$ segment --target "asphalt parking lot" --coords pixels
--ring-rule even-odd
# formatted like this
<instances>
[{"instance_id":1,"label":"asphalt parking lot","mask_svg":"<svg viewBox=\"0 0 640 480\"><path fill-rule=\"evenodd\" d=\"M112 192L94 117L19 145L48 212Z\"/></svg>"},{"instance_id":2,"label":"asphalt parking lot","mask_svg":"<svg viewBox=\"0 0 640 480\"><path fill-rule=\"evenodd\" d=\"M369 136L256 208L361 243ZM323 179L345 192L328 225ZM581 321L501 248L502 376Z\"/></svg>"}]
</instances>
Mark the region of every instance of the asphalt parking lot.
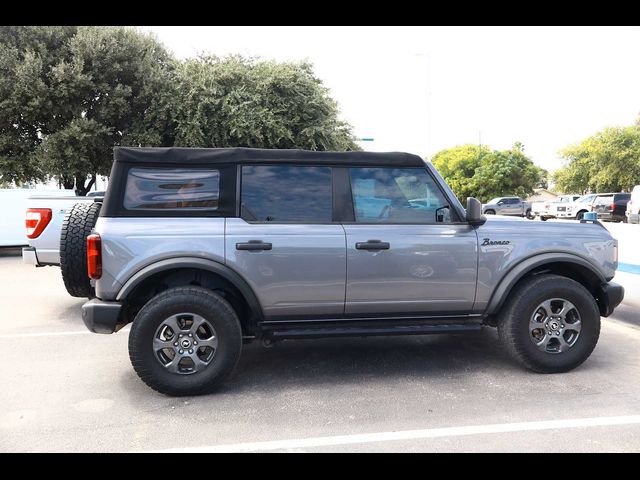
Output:
<instances>
[{"instance_id":1,"label":"asphalt parking lot","mask_svg":"<svg viewBox=\"0 0 640 480\"><path fill-rule=\"evenodd\" d=\"M219 393L200 397L170 398L152 391L138 379L128 361L126 330L114 335L88 334L79 315L83 301L66 295L57 267L37 268L22 263L19 250L0 250L0 339L2 346L0 405L0 451L137 451L183 449L202 451L534 451L640 451L640 308L623 304L613 317L604 320L600 341L592 357L578 369L563 375L538 375L523 370L504 355L493 329L472 334L439 336L289 341L268 350L257 343L246 346L236 374ZM628 275L627 281L640 283L640 275Z\"/></svg>"}]
</instances>

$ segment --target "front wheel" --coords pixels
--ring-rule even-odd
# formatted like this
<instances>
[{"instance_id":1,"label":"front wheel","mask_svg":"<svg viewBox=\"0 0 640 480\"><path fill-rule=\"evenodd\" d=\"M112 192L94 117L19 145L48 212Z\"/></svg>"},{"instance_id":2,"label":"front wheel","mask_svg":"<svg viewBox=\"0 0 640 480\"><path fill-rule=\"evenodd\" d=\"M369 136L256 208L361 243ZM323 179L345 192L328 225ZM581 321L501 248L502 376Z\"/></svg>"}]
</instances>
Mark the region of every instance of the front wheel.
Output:
<instances>
[{"instance_id":1,"label":"front wheel","mask_svg":"<svg viewBox=\"0 0 640 480\"><path fill-rule=\"evenodd\" d=\"M585 211L581 211L577 213L576 220L580 221L583 220L585 212L586 214L587 212Z\"/></svg>"},{"instance_id":2,"label":"front wheel","mask_svg":"<svg viewBox=\"0 0 640 480\"><path fill-rule=\"evenodd\" d=\"M209 393L231 374L240 357L242 345L242 331L237 315L231 306L222 296L201 287L180 287L167 290L155 296L144 305L133 322L129 338L129 355L135 371L146 384L158 392L174 396Z\"/></svg>"},{"instance_id":3,"label":"front wheel","mask_svg":"<svg viewBox=\"0 0 640 480\"><path fill-rule=\"evenodd\" d=\"M525 216L526 218L531 220L534 219L535 219L535 215L533 214L531 210L527 210Z\"/></svg>"},{"instance_id":4,"label":"front wheel","mask_svg":"<svg viewBox=\"0 0 640 480\"><path fill-rule=\"evenodd\" d=\"M485 211L485 215L494 215L497 213L493 210L490 209Z\"/></svg>"},{"instance_id":5,"label":"front wheel","mask_svg":"<svg viewBox=\"0 0 640 480\"><path fill-rule=\"evenodd\" d=\"M590 356L598 341L600 329L600 314L596 303L590 292L578 282L562 276L546 274L533 276L522 281L511 294L508 303L503 307L498 320L498 330L500 338L510 355L517 361L528 369L541 373L556 373L569 371L580 365Z\"/></svg>"}]
</instances>

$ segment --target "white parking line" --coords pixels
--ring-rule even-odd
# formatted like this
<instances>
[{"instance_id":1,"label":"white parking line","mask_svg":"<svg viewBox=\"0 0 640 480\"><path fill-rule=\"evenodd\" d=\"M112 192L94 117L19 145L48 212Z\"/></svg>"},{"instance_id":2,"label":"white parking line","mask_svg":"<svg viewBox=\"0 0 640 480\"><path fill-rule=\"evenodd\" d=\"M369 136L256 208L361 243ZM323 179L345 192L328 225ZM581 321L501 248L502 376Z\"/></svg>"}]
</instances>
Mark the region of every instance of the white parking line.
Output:
<instances>
[{"instance_id":1,"label":"white parking line","mask_svg":"<svg viewBox=\"0 0 640 480\"><path fill-rule=\"evenodd\" d=\"M605 426L628 425L640 424L640 415L630 415L628 416L618 416L542 421L515 423L480 425L402 431L318 437L269 441L166 449L155 452L176 453L190 452L197 453L252 452L288 449L311 448L318 447L381 442L403 440L410 440L477 435L499 433L519 432Z\"/></svg>"},{"instance_id":2,"label":"white parking line","mask_svg":"<svg viewBox=\"0 0 640 480\"><path fill-rule=\"evenodd\" d=\"M33 337L63 336L68 335L82 335L89 334L93 333L87 330L81 331L54 332L30 333L16 334L12 334L0 335L0 339L20 338Z\"/></svg>"}]
</instances>

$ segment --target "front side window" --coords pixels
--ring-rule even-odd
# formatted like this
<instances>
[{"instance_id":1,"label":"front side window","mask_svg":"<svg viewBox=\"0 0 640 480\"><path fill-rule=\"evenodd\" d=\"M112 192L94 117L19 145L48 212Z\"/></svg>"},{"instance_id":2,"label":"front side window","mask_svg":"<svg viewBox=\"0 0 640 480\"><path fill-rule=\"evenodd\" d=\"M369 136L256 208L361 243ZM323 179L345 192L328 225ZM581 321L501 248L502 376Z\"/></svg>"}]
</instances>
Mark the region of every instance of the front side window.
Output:
<instances>
[{"instance_id":1,"label":"front side window","mask_svg":"<svg viewBox=\"0 0 640 480\"><path fill-rule=\"evenodd\" d=\"M268 222L299 222L323 223L332 221L332 176L330 167L312 166L265 165L261 166L242 166L241 217L249 221Z\"/></svg>"},{"instance_id":2,"label":"front side window","mask_svg":"<svg viewBox=\"0 0 640 480\"><path fill-rule=\"evenodd\" d=\"M356 222L370 223L409 223L426 224L451 222L451 209L448 202L433 179L423 168L350 168L350 174L351 184Z\"/></svg>"},{"instance_id":3,"label":"front side window","mask_svg":"<svg viewBox=\"0 0 640 480\"><path fill-rule=\"evenodd\" d=\"M124 199L124 208L128 210L157 211L210 211L217 210L219 198L220 170L210 169L154 168L132 168L128 170Z\"/></svg>"}]
</instances>

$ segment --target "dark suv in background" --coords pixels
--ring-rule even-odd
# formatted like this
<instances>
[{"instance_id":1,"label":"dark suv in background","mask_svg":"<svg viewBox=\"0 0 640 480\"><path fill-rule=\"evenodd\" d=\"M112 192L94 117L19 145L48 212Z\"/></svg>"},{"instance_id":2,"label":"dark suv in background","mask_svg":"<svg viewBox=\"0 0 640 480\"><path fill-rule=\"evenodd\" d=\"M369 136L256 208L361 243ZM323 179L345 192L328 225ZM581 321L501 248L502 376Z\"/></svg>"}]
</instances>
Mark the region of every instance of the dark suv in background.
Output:
<instances>
[{"instance_id":1,"label":"dark suv in background","mask_svg":"<svg viewBox=\"0 0 640 480\"><path fill-rule=\"evenodd\" d=\"M604 196L599 196L593 209L597 214L598 219L604 221L623 222L627 222L626 212L627 204L631 198L631 193L615 193Z\"/></svg>"}]
</instances>

